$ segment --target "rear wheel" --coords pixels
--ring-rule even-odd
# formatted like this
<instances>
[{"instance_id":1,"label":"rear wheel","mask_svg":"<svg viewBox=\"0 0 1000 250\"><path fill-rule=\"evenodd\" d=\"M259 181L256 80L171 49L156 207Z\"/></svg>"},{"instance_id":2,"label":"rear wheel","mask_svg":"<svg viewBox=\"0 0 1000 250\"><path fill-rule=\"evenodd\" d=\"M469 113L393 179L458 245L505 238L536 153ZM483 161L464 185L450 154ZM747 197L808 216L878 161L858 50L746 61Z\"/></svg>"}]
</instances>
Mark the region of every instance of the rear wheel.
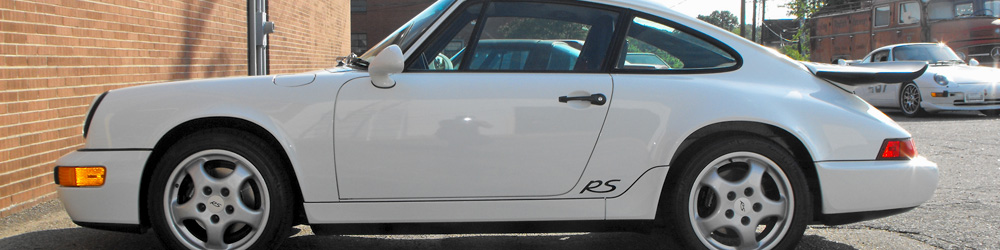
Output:
<instances>
[{"instance_id":1,"label":"rear wheel","mask_svg":"<svg viewBox=\"0 0 1000 250\"><path fill-rule=\"evenodd\" d=\"M701 249L790 249L800 240L806 226L813 217L809 192L803 172L795 159L783 148L769 141L755 137L737 137L710 144L681 166L679 176L673 179L672 187L667 196L668 221L678 228L677 240L690 248Z\"/></svg>"},{"instance_id":2,"label":"rear wheel","mask_svg":"<svg viewBox=\"0 0 1000 250\"><path fill-rule=\"evenodd\" d=\"M921 106L922 97L919 89L916 84L911 82L904 84L902 88L900 93L899 100L900 107L904 115L911 117L915 117L922 116L926 114L926 112Z\"/></svg>"},{"instance_id":3,"label":"rear wheel","mask_svg":"<svg viewBox=\"0 0 1000 250\"><path fill-rule=\"evenodd\" d=\"M196 133L182 139L168 150L154 171L149 194L150 221L160 240L171 249L272 249L278 246L291 227L293 207L288 178L276 153L262 140L250 134L230 129L214 129Z\"/></svg>"}]
</instances>

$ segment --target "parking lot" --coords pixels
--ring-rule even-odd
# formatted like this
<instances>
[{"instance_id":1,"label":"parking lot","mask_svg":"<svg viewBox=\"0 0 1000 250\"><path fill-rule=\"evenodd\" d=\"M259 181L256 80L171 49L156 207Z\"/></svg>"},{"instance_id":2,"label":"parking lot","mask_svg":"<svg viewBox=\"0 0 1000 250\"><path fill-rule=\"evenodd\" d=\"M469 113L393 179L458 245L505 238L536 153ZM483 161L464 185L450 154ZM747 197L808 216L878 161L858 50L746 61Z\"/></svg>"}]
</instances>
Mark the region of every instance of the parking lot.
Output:
<instances>
[{"instance_id":1,"label":"parking lot","mask_svg":"<svg viewBox=\"0 0 1000 250\"><path fill-rule=\"evenodd\" d=\"M882 219L834 227L816 226L808 229L799 249L1000 249L1000 191L1000 182L995 181L1000 174L1000 118L982 116L977 113L947 113L918 118L908 118L890 110L889 115L914 135L920 154L939 164L941 179L934 197L923 205L907 213ZM669 245L659 247L645 235L630 233L585 233L506 235L432 235L410 236L313 236L308 227L301 226L296 229L296 235L285 241L284 247L288 249L435 249L631 249L677 248ZM69 219L58 202L51 201L27 211L0 220L0 249L158 249L159 243L152 233L140 235L100 231L76 227Z\"/></svg>"}]
</instances>

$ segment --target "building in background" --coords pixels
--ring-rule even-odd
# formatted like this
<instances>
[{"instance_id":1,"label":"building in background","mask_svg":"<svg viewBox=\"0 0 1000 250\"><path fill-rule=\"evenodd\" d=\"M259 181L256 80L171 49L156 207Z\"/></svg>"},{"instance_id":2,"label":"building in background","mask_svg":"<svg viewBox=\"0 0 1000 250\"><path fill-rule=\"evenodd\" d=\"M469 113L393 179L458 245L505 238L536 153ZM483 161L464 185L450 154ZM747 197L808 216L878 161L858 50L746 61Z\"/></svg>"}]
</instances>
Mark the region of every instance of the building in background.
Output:
<instances>
[{"instance_id":1,"label":"building in background","mask_svg":"<svg viewBox=\"0 0 1000 250\"><path fill-rule=\"evenodd\" d=\"M367 51L370 46L379 42L408 21L432 4L436 0L351 0L351 51L359 55Z\"/></svg>"},{"instance_id":2,"label":"building in background","mask_svg":"<svg viewBox=\"0 0 1000 250\"><path fill-rule=\"evenodd\" d=\"M821 9L810 21L812 51L811 60L818 62L834 62L840 59L861 59L873 50L888 45L919 42L944 43L949 46L964 59L975 59L983 63L992 65L1000 60L1000 9L1000 0L926 0L922 1L904 0L851 0L841 5L827 6Z\"/></svg>"},{"instance_id":3,"label":"building in background","mask_svg":"<svg viewBox=\"0 0 1000 250\"><path fill-rule=\"evenodd\" d=\"M350 4L341 0L306 0L284 1L250 0L190 0L160 1L146 0L90 1L70 0L62 1L0 0L0 91L0 218L56 197L52 171L57 158L82 146L82 127L88 107L95 96L112 89L162 82L202 78L302 72L335 66L336 58L350 53ZM267 22L273 22L274 33L266 34ZM260 69L255 73L249 65L255 62Z\"/></svg>"}]
</instances>

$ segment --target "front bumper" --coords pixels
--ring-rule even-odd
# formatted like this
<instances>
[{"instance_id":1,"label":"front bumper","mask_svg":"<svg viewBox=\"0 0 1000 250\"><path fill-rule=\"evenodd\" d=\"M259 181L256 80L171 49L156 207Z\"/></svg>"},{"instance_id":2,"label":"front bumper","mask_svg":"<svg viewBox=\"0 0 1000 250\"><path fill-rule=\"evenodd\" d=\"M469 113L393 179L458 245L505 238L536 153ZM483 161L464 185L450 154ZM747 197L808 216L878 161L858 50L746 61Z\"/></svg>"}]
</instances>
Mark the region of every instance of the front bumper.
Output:
<instances>
[{"instance_id":1,"label":"front bumper","mask_svg":"<svg viewBox=\"0 0 1000 250\"><path fill-rule=\"evenodd\" d=\"M817 162L816 166L822 193L822 214L839 214L890 210L915 207L923 203L931 198L938 184L938 170L937 165L923 157L919 157L908 161L843 161Z\"/></svg>"},{"instance_id":2,"label":"front bumper","mask_svg":"<svg viewBox=\"0 0 1000 250\"><path fill-rule=\"evenodd\" d=\"M972 111L1000 109L1000 86L993 84L965 84L956 87L948 88L943 88L930 93L924 93L921 105L924 109L931 112L944 111ZM932 96L932 93L939 96Z\"/></svg>"},{"instance_id":3,"label":"front bumper","mask_svg":"<svg viewBox=\"0 0 1000 250\"><path fill-rule=\"evenodd\" d=\"M58 187L59 197L72 221L86 223L140 225L140 183L144 167L151 151L147 150L105 151L88 151L82 150L73 152L64 156L57 161L57 166L103 166L107 168L105 185L98 187Z\"/></svg>"}]
</instances>

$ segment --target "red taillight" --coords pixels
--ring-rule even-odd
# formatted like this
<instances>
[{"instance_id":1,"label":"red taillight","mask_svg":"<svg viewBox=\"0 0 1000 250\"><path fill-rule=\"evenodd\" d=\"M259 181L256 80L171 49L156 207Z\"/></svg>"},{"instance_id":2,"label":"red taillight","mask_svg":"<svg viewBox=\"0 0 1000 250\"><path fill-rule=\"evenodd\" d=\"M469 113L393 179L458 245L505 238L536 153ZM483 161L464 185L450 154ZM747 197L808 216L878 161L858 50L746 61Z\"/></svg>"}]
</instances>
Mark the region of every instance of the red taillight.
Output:
<instances>
[{"instance_id":1,"label":"red taillight","mask_svg":"<svg viewBox=\"0 0 1000 250\"><path fill-rule=\"evenodd\" d=\"M906 160L914 158L918 155L915 145L912 139L889 139L884 141L883 145L878 158L880 160Z\"/></svg>"}]
</instances>

